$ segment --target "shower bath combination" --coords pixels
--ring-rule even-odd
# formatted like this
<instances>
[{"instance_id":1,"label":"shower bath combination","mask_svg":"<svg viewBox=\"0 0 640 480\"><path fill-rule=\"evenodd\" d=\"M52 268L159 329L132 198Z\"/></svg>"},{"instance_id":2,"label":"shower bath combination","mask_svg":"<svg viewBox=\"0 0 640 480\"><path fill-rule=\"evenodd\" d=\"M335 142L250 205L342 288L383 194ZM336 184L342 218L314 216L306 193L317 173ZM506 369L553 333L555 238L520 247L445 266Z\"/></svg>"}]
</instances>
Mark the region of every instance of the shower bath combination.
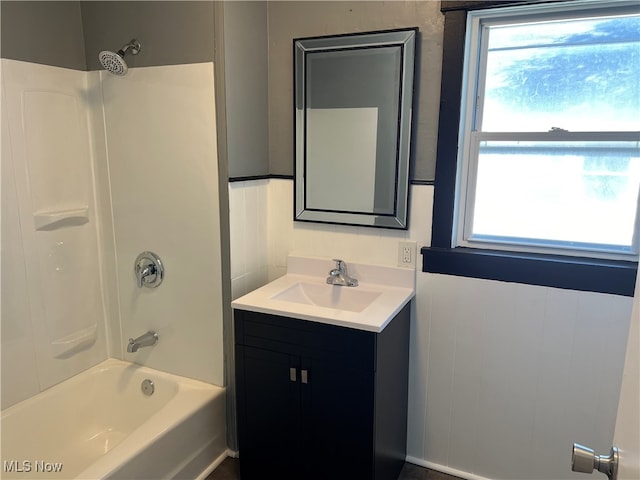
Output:
<instances>
[{"instance_id":1,"label":"shower bath combination","mask_svg":"<svg viewBox=\"0 0 640 480\"><path fill-rule=\"evenodd\" d=\"M136 55L141 51L141 44L137 39L133 39L121 48L118 52L106 51L101 51L99 54L99 58L100 62L105 69L112 74L121 76L126 75L128 68L124 58L126 53L130 52L131 54Z\"/></svg>"}]
</instances>

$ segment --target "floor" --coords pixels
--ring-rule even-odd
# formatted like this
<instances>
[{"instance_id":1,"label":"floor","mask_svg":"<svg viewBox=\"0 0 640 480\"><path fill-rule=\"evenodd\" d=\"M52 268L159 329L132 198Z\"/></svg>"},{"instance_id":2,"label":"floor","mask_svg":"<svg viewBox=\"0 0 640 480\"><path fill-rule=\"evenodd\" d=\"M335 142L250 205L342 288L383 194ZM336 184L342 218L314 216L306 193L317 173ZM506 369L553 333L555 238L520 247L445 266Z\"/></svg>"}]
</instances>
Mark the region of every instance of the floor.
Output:
<instances>
[{"instance_id":1,"label":"floor","mask_svg":"<svg viewBox=\"0 0 640 480\"><path fill-rule=\"evenodd\" d=\"M397 480L459 480L458 477L455 477L408 463L407 462ZM228 457L217 469L208 476L205 480L240 480L239 465L238 459Z\"/></svg>"}]
</instances>

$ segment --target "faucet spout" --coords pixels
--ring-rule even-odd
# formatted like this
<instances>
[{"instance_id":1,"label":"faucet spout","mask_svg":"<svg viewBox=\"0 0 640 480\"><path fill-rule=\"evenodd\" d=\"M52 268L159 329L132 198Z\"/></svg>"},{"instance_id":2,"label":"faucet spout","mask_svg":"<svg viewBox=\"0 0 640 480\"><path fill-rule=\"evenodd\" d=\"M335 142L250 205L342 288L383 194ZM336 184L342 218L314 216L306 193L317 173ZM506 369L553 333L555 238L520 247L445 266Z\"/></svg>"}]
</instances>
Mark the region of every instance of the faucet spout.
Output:
<instances>
[{"instance_id":1,"label":"faucet spout","mask_svg":"<svg viewBox=\"0 0 640 480\"><path fill-rule=\"evenodd\" d=\"M336 263L336 267L334 269L330 270L329 275L326 280L327 284L342 286L354 287L358 286L358 280L350 276L347 271L347 267L346 263L342 260L338 259L333 259Z\"/></svg>"},{"instance_id":2,"label":"faucet spout","mask_svg":"<svg viewBox=\"0 0 640 480\"><path fill-rule=\"evenodd\" d=\"M152 346L157 343L159 338L157 333L153 331L148 331L148 332L136 338L130 338L127 348L127 353L133 353L137 352L139 348Z\"/></svg>"}]
</instances>

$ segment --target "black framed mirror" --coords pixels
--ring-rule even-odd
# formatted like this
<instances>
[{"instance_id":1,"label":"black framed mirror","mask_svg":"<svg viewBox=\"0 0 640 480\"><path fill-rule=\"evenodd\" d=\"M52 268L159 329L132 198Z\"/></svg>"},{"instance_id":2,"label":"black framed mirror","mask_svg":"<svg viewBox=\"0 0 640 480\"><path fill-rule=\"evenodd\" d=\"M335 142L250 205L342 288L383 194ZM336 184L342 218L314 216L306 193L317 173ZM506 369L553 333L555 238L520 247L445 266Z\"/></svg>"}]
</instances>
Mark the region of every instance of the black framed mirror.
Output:
<instances>
[{"instance_id":1,"label":"black framed mirror","mask_svg":"<svg viewBox=\"0 0 640 480\"><path fill-rule=\"evenodd\" d=\"M295 177L295 220L402 229L407 229L409 173L414 73L417 28L294 39Z\"/></svg>"}]
</instances>

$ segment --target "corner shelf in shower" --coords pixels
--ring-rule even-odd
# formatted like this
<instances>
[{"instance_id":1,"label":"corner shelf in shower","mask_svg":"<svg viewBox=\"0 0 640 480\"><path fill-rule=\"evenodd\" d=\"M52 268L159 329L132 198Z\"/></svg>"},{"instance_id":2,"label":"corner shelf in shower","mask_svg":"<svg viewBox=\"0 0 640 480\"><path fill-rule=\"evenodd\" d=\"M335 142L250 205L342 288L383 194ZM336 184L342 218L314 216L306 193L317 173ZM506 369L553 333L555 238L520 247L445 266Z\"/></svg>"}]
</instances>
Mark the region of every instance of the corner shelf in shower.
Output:
<instances>
[{"instance_id":1,"label":"corner shelf in shower","mask_svg":"<svg viewBox=\"0 0 640 480\"><path fill-rule=\"evenodd\" d=\"M51 343L54 356L57 358L65 357L79 350L92 344L96 340L97 328L97 324L93 325L77 331L69 335L53 341Z\"/></svg>"},{"instance_id":2,"label":"corner shelf in shower","mask_svg":"<svg viewBox=\"0 0 640 480\"><path fill-rule=\"evenodd\" d=\"M87 205L77 208L62 210L53 210L42 212L34 213L34 223L36 231L48 231L66 227L83 225L89 221Z\"/></svg>"}]
</instances>

